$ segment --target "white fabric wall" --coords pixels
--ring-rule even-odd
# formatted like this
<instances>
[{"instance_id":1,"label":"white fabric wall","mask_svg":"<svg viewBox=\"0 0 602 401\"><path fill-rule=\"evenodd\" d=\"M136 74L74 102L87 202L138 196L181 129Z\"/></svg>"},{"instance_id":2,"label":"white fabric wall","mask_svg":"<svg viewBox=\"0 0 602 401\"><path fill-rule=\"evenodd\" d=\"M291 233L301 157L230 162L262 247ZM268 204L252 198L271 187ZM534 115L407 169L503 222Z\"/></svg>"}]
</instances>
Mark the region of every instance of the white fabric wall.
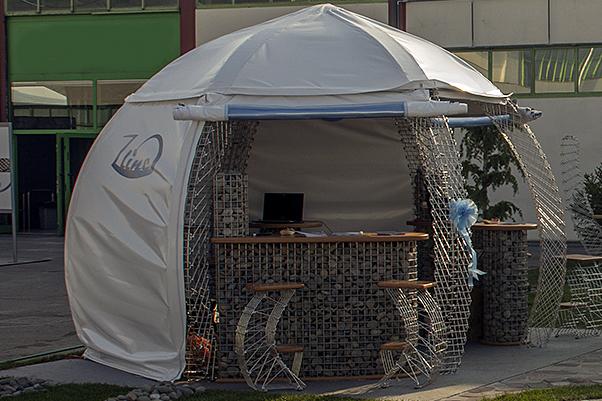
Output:
<instances>
[{"instance_id":1,"label":"white fabric wall","mask_svg":"<svg viewBox=\"0 0 602 401\"><path fill-rule=\"evenodd\" d=\"M66 232L65 263L66 282L72 314L78 336L87 349L85 357L110 366L157 380L171 380L179 377L184 367L184 355L186 335L182 264L182 219L188 164L196 135L188 131L191 122L175 122L172 117L173 103L135 105L126 103L104 129L94 144L82 168L72 197Z\"/></svg>"},{"instance_id":2,"label":"white fabric wall","mask_svg":"<svg viewBox=\"0 0 602 401\"><path fill-rule=\"evenodd\" d=\"M304 218L308 220L323 220L335 231L384 230L410 230L405 221L413 218L413 197L406 159L392 119L367 119L332 122L318 120L306 121L269 121L261 122L253 144L248 169L250 188L251 219L260 219L263 213L263 192L305 192Z\"/></svg>"}]
</instances>

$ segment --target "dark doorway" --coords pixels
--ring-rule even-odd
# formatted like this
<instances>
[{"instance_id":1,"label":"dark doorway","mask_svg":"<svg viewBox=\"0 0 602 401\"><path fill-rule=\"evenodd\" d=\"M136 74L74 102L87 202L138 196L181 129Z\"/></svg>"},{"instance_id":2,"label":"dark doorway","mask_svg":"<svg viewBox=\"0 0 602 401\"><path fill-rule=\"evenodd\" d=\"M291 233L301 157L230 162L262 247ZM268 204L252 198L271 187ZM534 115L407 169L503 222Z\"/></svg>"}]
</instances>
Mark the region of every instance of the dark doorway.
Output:
<instances>
[{"instance_id":1,"label":"dark doorway","mask_svg":"<svg viewBox=\"0 0 602 401\"><path fill-rule=\"evenodd\" d=\"M17 142L18 182L19 228L23 231L57 231L56 177L56 144L55 135L17 135Z\"/></svg>"}]
</instances>

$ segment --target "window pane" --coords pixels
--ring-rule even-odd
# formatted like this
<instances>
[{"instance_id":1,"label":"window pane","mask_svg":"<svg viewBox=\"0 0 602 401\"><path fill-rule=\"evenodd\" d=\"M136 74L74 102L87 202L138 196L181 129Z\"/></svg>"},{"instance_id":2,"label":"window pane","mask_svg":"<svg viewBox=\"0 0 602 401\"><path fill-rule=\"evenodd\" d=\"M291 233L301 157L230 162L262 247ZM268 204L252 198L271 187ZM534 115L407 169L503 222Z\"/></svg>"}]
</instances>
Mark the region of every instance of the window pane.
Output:
<instances>
[{"instance_id":1,"label":"window pane","mask_svg":"<svg viewBox=\"0 0 602 401\"><path fill-rule=\"evenodd\" d=\"M579 75L579 91L586 92L602 91L602 47L598 47L594 48L585 48L579 49L579 58L580 62Z\"/></svg>"},{"instance_id":2,"label":"window pane","mask_svg":"<svg viewBox=\"0 0 602 401\"><path fill-rule=\"evenodd\" d=\"M488 76L488 52L484 51L479 52L455 52L454 54L462 59L472 66L473 68L477 69L480 73L486 77Z\"/></svg>"},{"instance_id":3,"label":"window pane","mask_svg":"<svg viewBox=\"0 0 602 401\"><path fill-rule=\"evenodd\" d=\"M126 8L131 9L142 9L142 0L111 0L110 3L111 9L122 9Z\"/></svg>"},{"instance_id":4,"label":"window pane","mask_svg":"<svg viewBox=\"0 0 602 401\"><path fill-rule=\"evenodd\" d=\"M123 103L125 98L136 91L145 81L143 80L108 80L106 81L97 81L97 102L98 122L99 126L105 125L116 111L120 108Z\"/></svg>"},{"instance_id":5,"label":"window pane","mask_svg":"<svg viewBox=\"0 0 602 401\"><path fill-rule=\"evenodd\" d=\"M74 9L77 11L107 11L107 4L106 0L74 0Z\"/></svg>"},{"instance_id":6,"label":"window pane","mask_svg":"<svg viewBox=\"0 0 602 401\"><path fill-rule=\"evenodd\" d=\"M575 65L574 54L574 50L569 48L562 49L538 49L535 53L535 74L536 78L535 85L535 89L536 93L574 92Z\"/></svg>"},{"instance_id":7,"label":"window pane","mask_svg":"<svg viewBox=\"0 0 602 401\"><path fill-rule=\"evenodd\" d=\"M6 6L8 12L22 12L35 13L37 10L37 0L7 0Z\"/></svg>"},{"instance_id":8,"label":"window pane","mask_svg":"<svg viewBox=\"0 0 602 401\"><path fill-rule=\"evenodd\" d=\"M529 93L532 80L531 73L532 59L530 50L519 50L517 51L493 51L492 72L493 82L505 93Z\"/></svg>"},{"instance_id":9,"label":"window pane","mask_svg":"<svg viewBox=\"0 0 602 401\"><path fill-rule=\"evenodd\" d=\"M71 7L70 0L40 0L41 8L41 12L55 12L60 11L65 12L69 12Z\"/></svg>"},{"instance_id":10,"label":"window pane","mask_svg":"<svg viewBox=\"0 0 602 401\"><path fill-rule=\"evenodd\" d=\"M93 102L91 81L53 81L51 82L29 82L13 83L11 87L11 100L12 104L14 129L80 129L93 128L92 111Z\"/></svg>"},{"instance_id":11,"label":"window pane","mask_svg":"<svg viewBox=\"0 0 602 401\"><path fill-rule=\"evenodd\" d=\"M154 8L152 7L161 8L176 8L178 5L178 0L145 0L145 8Z\"/></svg>"}]
</instances>

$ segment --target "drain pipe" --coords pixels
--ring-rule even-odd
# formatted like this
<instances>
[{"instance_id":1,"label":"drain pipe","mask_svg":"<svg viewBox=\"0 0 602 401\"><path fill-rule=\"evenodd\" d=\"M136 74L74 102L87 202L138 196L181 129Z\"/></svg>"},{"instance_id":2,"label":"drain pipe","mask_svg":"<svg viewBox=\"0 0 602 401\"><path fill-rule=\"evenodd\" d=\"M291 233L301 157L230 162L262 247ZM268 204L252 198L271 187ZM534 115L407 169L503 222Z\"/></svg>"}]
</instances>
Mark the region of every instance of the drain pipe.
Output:
<instances>
[{"instance_id":1,"label":"drain pipe","mask_svg":"<svg viewBox=\"0 0 602 401\"><path fill-rule=\"evenodd\" d=\"M397 0L397 25L398 29L399 29L403 31L407 31L407 12L406 8L407 0Z\"/></svg>"}]
</instances>

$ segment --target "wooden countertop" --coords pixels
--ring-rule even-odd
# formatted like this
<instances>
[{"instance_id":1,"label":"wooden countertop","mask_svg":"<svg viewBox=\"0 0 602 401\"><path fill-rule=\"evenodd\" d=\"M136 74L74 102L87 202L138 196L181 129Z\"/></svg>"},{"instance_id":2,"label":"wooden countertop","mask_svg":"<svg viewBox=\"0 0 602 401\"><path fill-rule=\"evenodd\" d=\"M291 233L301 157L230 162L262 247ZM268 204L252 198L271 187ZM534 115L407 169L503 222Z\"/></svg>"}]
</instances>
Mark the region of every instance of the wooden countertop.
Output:
<instances>
[{"instance_id":1,"label":"wooden countertop","mask_svg":"<svg viewBox=\"0 0 602 401\"><path fill-rule=\"evenodd\" d=\"M283 236L266 236L244 237L214 237L210 241L215 244L234 244L265 243L330 243L353 242L393 242L416 241L428 240L428 234L415 232L409 232L392 235L352 235L338 236L334 235L319 237Z\"/></svg>"},{"instance_id":2,"label":"wooden countertop","mask_svg":"<svg viewBox=\"0 0 602 401\"><path fill-rule=\"evenodd\" d=\"M475 224L470 228L473 230L480 230L503 231L531 230L537 229L537 224L527 223L486 223L480 222Z\"/></svg>"},{"instance_id":3,"label":"wooden countertop","mask_svg":"<svg viewBox=\"0 0 602 401\"><path fill-rule=\"evenodd\" d=\"M595 256L580 254L567 254L566 257L567 261L584 262L598 262L602 261L602 256Z\"/></svg>"},{"instance_id":4,"label":"wooden countertop","mask_svg":"<svg viewBox=\"0 0 602 401\"><path fill-rule=\"evenodd\" d=\"M295 223L267 223L259 221L253 221L249 224L250 228L275 229L279 229L292 228L296 229L313 228L317 228L322 227L323 223L320 221L308 220L304 220L306 221Z\"/></svg>"}]
</instances>

